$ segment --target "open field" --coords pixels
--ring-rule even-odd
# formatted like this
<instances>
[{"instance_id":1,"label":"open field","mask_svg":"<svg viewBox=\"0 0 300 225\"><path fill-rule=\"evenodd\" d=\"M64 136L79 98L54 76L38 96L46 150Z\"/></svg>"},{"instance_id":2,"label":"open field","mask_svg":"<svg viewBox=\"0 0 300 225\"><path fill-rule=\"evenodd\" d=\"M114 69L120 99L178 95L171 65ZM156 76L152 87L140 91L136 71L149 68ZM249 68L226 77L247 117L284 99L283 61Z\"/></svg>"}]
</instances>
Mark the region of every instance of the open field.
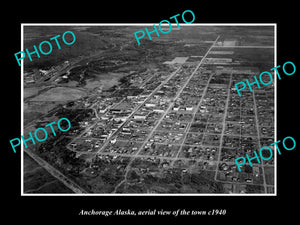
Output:
<instances>
[{"instance_id":1,"label":"open field","mask_svg":"<svg viewBox=\"0 0 300 225\"><path fill-rule=\"evenodd\" d=\"M24 154L24 193L54 193L52 192L59 193L71 193L73 192L56 179L49 174L45 169L41 167L31 158L26 154Z\"/></svg>"},{"instance_id":2,"label":"open field","mask_svg":"<svg viewBox=\"0 0 300 225\"><path fill-rule=\"evenodd\" d=\"M45 92L38 96L37 96L30 100L32 101L68 101L80 98L85 94L84 92L77 89L62 87L55 87L57 88L53 88Z\"/></svg>"}]
</instances>

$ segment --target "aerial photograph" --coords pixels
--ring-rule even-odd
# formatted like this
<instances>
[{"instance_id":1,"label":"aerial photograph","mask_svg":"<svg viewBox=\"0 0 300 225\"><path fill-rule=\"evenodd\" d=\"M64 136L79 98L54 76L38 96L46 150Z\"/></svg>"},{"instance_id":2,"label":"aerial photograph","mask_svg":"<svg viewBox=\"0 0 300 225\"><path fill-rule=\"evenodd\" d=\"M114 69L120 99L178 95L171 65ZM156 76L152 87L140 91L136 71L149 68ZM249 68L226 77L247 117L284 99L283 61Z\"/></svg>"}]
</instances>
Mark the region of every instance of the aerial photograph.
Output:
<instances>
[{"instance_id":1,"label":"aerial photograph","mask_svg":"<svg viewBox=\"0 0 300 225\"><path fill-rule=\"evenodd\" d=\"M273 195L276 191L276 163L274 159L258 162L253 160L251 165L247 162L238 170L235 159L247 155L254 157L253 151L275 142L275 83L259 88L255 85L244 89L240 97L234 84L247 80L254 82L253 76L269 70L275 66L276 42L275 24L182 24L179 29L175 23L170 33L150 33L152 41L146 35L137 42L134 32L147 29L153 31L153 24L36 24L23 24L23 46L30 52L43 41L51 42L53 48L50 54L44 55L31 54L31 58L25 57L23 61L22 113L23 133L25 139L38 128L47 129L48 137L43 141L34 143L27 141L22 153L22 166L21 186L22 194L99 195L158 195L162 194L167 195ZM55 125L45 126L62 118L67 118L71 123L71 128L64 133ZM73 44L67 45L62 39L62 35L67 31L71 31L77 37ZM64 37L68 44L73 40L70 33ZM43 52L50 52L49 45L43 44ZM65 128L69 125L63 121L60 128ZM50 38L60 35L56 40Z\"/></svg>"}]
</instances>

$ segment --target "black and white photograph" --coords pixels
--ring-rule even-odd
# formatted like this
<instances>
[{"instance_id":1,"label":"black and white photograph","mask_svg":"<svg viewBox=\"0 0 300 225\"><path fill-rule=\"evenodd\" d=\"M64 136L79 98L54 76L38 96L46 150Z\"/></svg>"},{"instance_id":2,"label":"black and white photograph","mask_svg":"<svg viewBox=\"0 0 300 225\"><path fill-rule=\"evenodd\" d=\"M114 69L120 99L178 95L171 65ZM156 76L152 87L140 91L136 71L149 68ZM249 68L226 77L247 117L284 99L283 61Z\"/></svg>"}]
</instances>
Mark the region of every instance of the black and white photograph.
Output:
<instances>
[{"instance_id":1,"label":"black and white photograph","mask_svg":"<svg viewBox=\"0 0 300 225\"><path fill-rule=\"evenodd\" d=\"M3 219L11 222L75 224L192 224L273 223L281 219L297 221L297 182L299 159L297 149L297 107L298 91L296 75L298 63L297 6L288 2L265 5L260 2L197 2L192 6L183 2L157 5L153 2L110 2L93 2L47 3L9 6L2 15L3 26L2 43L2 121L4 129L1 136L4 165L2 185L4 198Z\"/></svg>"},{"instance_id":2,"label":"black and white photograph","mask_svg":"<svg viewBox=\"0 0 300 225\"><path fill-rule=\"evenodd\" d=\"M277 77L261 76L256 84L252 74L259 74L274 67L276 26L272 24L245 24L241 25L229 24L195 24L181 25L179 29L176 24L161 26L162 31L171 30L168 34L161 33L155 25L144 27L140 24L119 26L114 24L96 25L31 25L23 24L24 49L30 53L33 45L69 31L73 34L64 36L67 43L75 42L69 46L65 46L62 38L57 37L61 49L44 44L40 46L42 52L53 51L47 56L34 54L24 59L23 84L23 110L24 140L29 139L31 133L35 141L27 140L24 148L23 187L24 194L53 194L58 193L93 194L243 194L275 194L275 184L274 159L266 161L255 159L241 165L240 172L234 159L248 154L250 158L254 157L253 149L258 149L275 141L274 83L265 85ZM69 131L61 131L56 124L48 125L62 118L68 118L70 125L65 121L60 122ZM139 40L133 37L133 33L140 30L150 36ZM242 90L247 78L251 84ZM261 153L265 158L270 154L267 150ZM240 83L237 87L241 89L238 93L235 84Z\"/></svg>"}]
</instances>

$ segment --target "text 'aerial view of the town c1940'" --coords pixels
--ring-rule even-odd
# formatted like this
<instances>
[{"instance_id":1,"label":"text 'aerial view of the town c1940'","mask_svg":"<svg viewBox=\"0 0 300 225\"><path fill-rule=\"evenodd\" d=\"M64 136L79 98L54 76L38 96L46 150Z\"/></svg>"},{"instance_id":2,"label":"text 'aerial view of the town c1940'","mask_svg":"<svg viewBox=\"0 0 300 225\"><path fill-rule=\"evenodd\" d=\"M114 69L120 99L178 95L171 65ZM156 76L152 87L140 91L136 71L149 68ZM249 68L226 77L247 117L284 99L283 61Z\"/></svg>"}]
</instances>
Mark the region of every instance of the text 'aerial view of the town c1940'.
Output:
<instances>
[{"instance_id":1,"label":"text 'aerial view of the town c1940'","mask_svg":"<svg viewBox=\"0 0 300 225\"><path fill-rule=\"evenodd\" d=\"M275 32L274 25L221 25L197 24L183 25L178 28L174 25L171 32L157 37L155 33L151 33L152 41L146 36L137 43L134 33L139 30L153 30L153 25L148 24L120 25L109 24L37 25L30 24L23 27L24 49L33 50L32 46L40 43L66 31L72 31L76 36L75 44L63 45L60 50L54 47L51 54L38 57L32 54L32 62L28 58L24 58L23 85L23 114L24 138L28 138L28 133L42 127L48 131L48 139L43 142L27 142L28 147L23 149L22 194L76 194L81 195L100 194L117 195L121 194L166 195L181 194L210 195L275 194L275 163L273 159L259 164L254 161L252 166L245 162L240 173L234 160L238 157L247 155L254 157L253 151L274 142L275 119L274 114L274 84L258 89L256 85L252 85L253 91L244 89L240 98L234 85L246 79L253 80L253 76L274 67L275 41ZM52 135L51 127L45 125L66 117L71 123L71 129L64 133L54 126L56 136Z\"/></svg>"}]
</instances>

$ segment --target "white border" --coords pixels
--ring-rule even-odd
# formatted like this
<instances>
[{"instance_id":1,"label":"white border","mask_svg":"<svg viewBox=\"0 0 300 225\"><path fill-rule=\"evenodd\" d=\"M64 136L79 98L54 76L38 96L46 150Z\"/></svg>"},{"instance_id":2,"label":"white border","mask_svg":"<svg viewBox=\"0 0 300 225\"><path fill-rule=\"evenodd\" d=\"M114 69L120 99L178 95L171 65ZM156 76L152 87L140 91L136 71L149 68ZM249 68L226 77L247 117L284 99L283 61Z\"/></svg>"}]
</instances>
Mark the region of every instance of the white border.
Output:
<instances>
[{"instance_id":1,"label":"white border","mask_svg":"<svg viewBox=\"0 0 300 225\"><path fill-rule=\"evenodd\" d=\"M274 122L275 132L274 136L275 138L275 142L277 142L277 76L275 76L275 70L274 72L275 81L274 86L275 86L274 91L275 98L274 101ZM274 67L278 66L277 65L277 24L275 24L274 29ZM277 196L277 158L277 150L276 152L274 147L275 156L274 157L274 168L275 172L274 183L274 195Z\"/></svg>"},{"instance_id":2,"label":"white border","mask_svg":"<svg viewBox=\"0 0 300 225\"><path fill-rule=\"evenodd\" d=\"M24 193L24 176L23 172L24 162L24 148L21 143L21 196L212 196L216 197L221 196L271 196L277 196L277 153L275 150L274 165L275 172L274 183L274 193L250 194L217 194L219 193L211 194L151 194L153 193L147 194L100 194L96 193L94 194L90 193L86 194L64 193L60 194L56 193L51 194L29 193ZM153 26L153 24L157 25L159 24L154 23L92 23L21 23L21 51L25 50L23 41L24 35L24 26ZM194 23L190 24L180 24L180 26L274 26L274 67L278 66L277 65L277 23ZM23 125L24 118L23 111L23 103L24 71L24 63L25 62L21 61L21 135L23 135L24 126ZM275 141L277 141L277 76L273 76L275 77L275 88L274 92L275 98L274 112L275 132ZM160 24L163 26L167 26L167 24ZM173 26L177 24L172 23Z\"/></svg>"},{"instance_id":3,"label":"white border","mask_svg":"<svg viewBox=\"0 0 300 225\"><path fill-rule=\"evenodd\" d=\"M23 95L24 87L24 64L22 59L21 64L21 135L25 136L24 135L24 111L23 107L24 103L24 93ZM24 192L24 174L23 176L24 168L24 148L22 144L21 145L21 195L25 195ZM25 26L21 25L21 51L23 51L24 47L24 41L23 43L24 33L24 27Z\"/></svg>"}]
</instances>

